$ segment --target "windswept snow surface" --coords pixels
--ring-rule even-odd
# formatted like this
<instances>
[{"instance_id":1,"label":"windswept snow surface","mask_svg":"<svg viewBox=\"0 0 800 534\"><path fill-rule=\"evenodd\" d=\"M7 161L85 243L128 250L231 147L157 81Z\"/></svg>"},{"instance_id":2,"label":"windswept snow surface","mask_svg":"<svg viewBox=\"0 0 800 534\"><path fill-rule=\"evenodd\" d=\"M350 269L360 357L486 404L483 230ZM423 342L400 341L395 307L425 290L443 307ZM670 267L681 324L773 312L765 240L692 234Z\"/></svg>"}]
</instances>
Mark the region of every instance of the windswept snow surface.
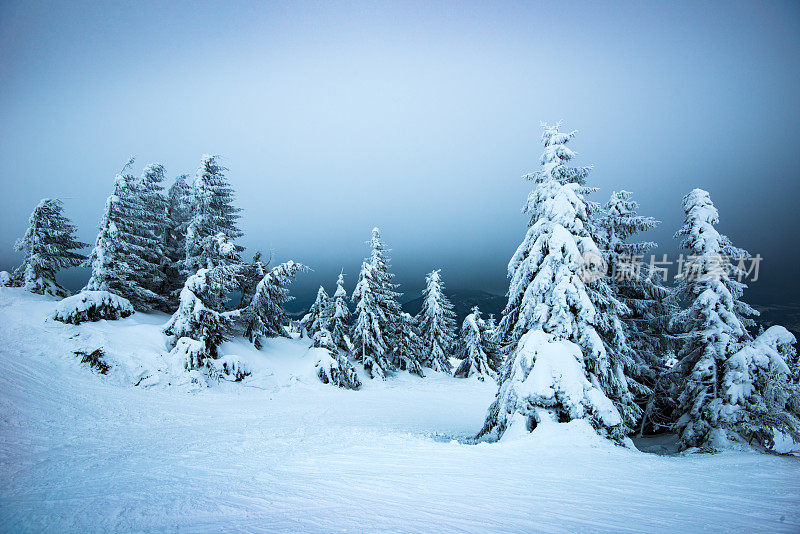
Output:
<instances>
[{"instance_id":1,"label":"windswept snow surface","mask_svg":"<svg viewBox=\"0 0 800 534\"><path fill-rule=\"evenodd\" d=\"M238 356L254 373L242 382L214 384L207 388L170 384L161 326L168 316L137 314L119 321L66 325L50 320L56 301L14 288L0 288L0 530L66 532L151 531L342 532L387 531L420 532L706 531L787 532L800 530L800 464L797 458L740 453L678 457L658 456L613 446L593 434L583 421L539 426L531 435L494 444L469 445L462 441L479 430L496 389L494 384L428 372L427 379L401 373L384 381L367 380L359 392L321 384L314 374L315 360L306 340L269 340L259 353L240 340L225 344L221 354ZM105 377L94 373L71 352L103 346L113 369Z\"/></svg>"}]
</instances>

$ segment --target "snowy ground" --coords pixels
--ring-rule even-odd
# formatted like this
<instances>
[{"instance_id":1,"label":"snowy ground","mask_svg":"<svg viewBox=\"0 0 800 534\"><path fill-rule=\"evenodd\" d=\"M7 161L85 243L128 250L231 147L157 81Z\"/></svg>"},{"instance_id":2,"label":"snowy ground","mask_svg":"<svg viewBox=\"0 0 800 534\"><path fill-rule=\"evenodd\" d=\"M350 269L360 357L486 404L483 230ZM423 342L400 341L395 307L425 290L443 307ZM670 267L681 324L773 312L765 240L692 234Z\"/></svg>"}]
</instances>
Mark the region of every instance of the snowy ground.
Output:
<instances>
[{"instance_id":1,"label":"snowy ground","mask_svg":"<svg viewBox=\"0 0 800 534\"><path fill-rule=\"evenodd\" d=\"M679 457L653 455L608 445L576 423L536 431L524 439L494 444L468 445L457 441L477 433L495 391L494 385L437 375L423 380L403 373L385 382L367 381L362 391L345 391L318 383L303 341L273 340L260 354L239 341L223 345L223 353L241 355L255 370L254 376L239 384L225 383L202 389L168 383L159 328L167 316L137 314L121 321L70 326L47 320L54 301L0 287L0 530L65 532L108 531L304 531L514 532L611 531L740 531L787 532L800 530L800 459L743 453ZM104 346L116 367L109 376L94 375L71 351Z\"/></svg>"}]
</instances>

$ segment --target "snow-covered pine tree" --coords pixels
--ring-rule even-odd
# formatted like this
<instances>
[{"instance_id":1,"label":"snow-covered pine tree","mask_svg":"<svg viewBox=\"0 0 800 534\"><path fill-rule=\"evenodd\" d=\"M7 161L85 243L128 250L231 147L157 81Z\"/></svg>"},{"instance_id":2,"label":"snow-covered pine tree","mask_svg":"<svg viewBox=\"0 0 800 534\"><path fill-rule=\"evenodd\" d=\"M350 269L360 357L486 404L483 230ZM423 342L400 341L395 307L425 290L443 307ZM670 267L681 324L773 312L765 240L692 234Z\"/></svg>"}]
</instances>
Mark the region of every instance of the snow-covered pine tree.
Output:
<instances>
[{"instance_id":1,"label":"snow-covered pine tree","mask_svg":"<svg viewBox=\"0 0 800 534\"><path fill-rule=\"evenodd\" d=\"M746 286L737 279L743 274L736 259L747 256L747 252L733 246L729 238L719 233L715 227L720 217L706 190L695 189L683 198L685 217L684 224L676 234L676 238L682 239L681 246L688 251L688 259L683 272L679 274L678 293L681 299L691 304L674 319L673 327L685 337L679 356L678 370L683 376L685 381L679 400L677 427L680 433L680 443L683 448L702 446L712 448L725 447L729 440L737 440L736 421L743 406L737 404L723 385L726 362L752 340L746 328L754 323L749 317L758 313L740 299Z\"/></svg>"},{"instance_id":2,"label":"snow-covered pine tree","mask_svg":"<svg viewBox=\"0 0 800 534\"><path fill-rule=\"evenodd\" d=\"M241 313L244 326L244 334L254 345L259 350L262 346L262 337L290 337L286 330L284 324L289 323L282 305L291 300L287 286L292 282L298 273L306 269L303 265L290 260L272 268L257 285L255 294L250 303Z\"/></svg>"},{"instance_id":3,"label":"snow-covered pine tree","mask_svg":"<svg viewBox=\"0 0 800 534\"><path fill-rule=\"evenodd\" d=\"M177 177L168 190L166 213L166 230L164 234L164 255L165 259L164 272L161 295L167 297L167 305L173 306L178 302L180 292L186 277L181 266L186 256L186 234L191 215L191 187L187 182L188 175L183 174Z\"/></svg>"},{"instance_id":4,"label":"snow-covered pine tree","mask_svg":"<svg viewBox=\"0 0 800 534\"><path fill-rule=\"evenodd\" d=\"M19 279L26 289L34 293L64 297L70 294L56 282L56 272L61 269L80 265L87 257L75 252L90 245L77 241L74 235L76 228L63 213L61 200L45 198L41 200L30 215L28 228L25 233L15 244L15 249L25 254L23 262L16 271L14 278Z\"/></svg>"},{"instance_id":5,"label":"snow-covered pine tree","mask_svg":"<svg viewBox=\"0 0 800 534\"><path fill-rule=\"evenodd\" d=\"M351 297L356 306L356 318L353 324L351 338L353 345L353 355L357 361L363 364L371 378L385 378L385 372L391 366L388 357L389 347L383 327L387 323L381 304L381 300L383 296L380 278L371 262L364 261L360 272L358 282Z\"/></svg>"},{"instance_id":6,"label":"snow-covered pine tree","mask_svg":"<svg viewBox=\"0 0 800 534\"><path fill-rule=\"evenodd\" d=\"M337 280L337 287L333 299L333 316L331 320L330 332L333 342L343 353L347 354L352 351L352 345L349 334L349 328L350 311L347 302L347 296L346 291L343 286L343 273L340 273Z\"/></svg>"},{"instance_id":7,"label":"snow-covered pine tree","mask_svg":"<svg viewBox=\"0 0 800 534\"><path fill-rule=\"evenodd\" d=\"M205 155L198 170L192 191L191 206L192 217L188 225L186 235L186 253L183 268L190 273L202 268L212 268L227 260L214 255L214 236L222 232L231 243L243 235L237 226L239 208L233 206L234 193L224 173L228 170L217 162L218 156ZM237 245L239 251L244 250Z\"/></svg>"},{"instance_id":8,"label":"snow-covered pine tree","mask_svg":"<svg viewBox=\"0 0 800 534\"><path fill-rule=\"evenodd\" d=\"M302 329L306 331L309 337L313 339L315 334L322 329L328 330L333 316L333 303L322 286L320 286L315 300L307 313L300 322Z\"/></svg>"},{"instance_id":9,"label":"snow-covered pine tree","mask_svg":"<svg viewBox=\"0 0 800 534\"><path fill-rule=\"evenodd\" d=\"M621 376L612 376L612 365L603 340L595 327L600 320L587 286L586 258L603 258L588 229L591 224L582 192L589 167L569 167L567 163L574 153L565 145L576 133L560 133L557 126L543 125L542 140L545 148L540 170L527 176L538 184L528 197L524 211L531 216L527 234L509 262L508 273L510 280L508 300L497 332L510 351L502 370L498 395L491 407L481 435L499 438L513 421L518 421L529 429L546 421L567 421L578 418L588 419L600 434L618 440L629 430L623 423L619 412L600 388L602 382Z\"/></svg>"},{"instance_id":10,"label":"snow-covered pine tree","mask_svg":"<svg viewBox=\"0 0 800 534\"><path fill-rule=\"evenodd\" d=\"M660 221L637 214L638 206L629 191L613 192L609 200L603 208L599 223L600 242L612 276L610 284L615 296L628 310L622 319L626 341L630 349L624 372L630 389L639 408L646 411L645 418L653 420L653 389L661 376L666 370L666 358L673 348L672 338L666 335L670 318L679 311L674 293L664 285L661 273L643 264L645 255L657 245L652 242L630 242L631 238L658 225Z\"/></svg>"},{"instance_id":11,"label":"snow-covered pine tree","mask_svg":"<svg viewBox=\"0 0 800 534\"><path fill-rule=\"evenodd\" d=\"M220 267L212 269L202 269L188 278L181 292L179 307L162 330L168 337L168 343L174 355L185 359L184 366L188 370L209 366L209 360L218 358L218 346L229 337L233 325L232 314L218 310L218 296L232 281L226 279L229 273Z\"/></svg>"},{"instance_id":12,"label":"snow-covered pine tree","mask_svg":"<svg viewBox=\"0 0 800 534\"><path fill-rule=\"evenodd\" d=\"M447 373L451 372L451 365L449 360L455 335L455 315L452 305L444 293L444 285L440 275L440 270L434 270L426 275L426 286L423 292L423 304L417 320L423 344L422 364L434 370Z\"/></svg>"},{"instance_id":13,"label":"snow-covered pine tree","mask_svg":"<svg viewBox=\"0 0 800 534\"><path fill-rule=\"evenodd\" d=\"M266 274L268 266L271 262L271 258L265 264L262 260L262 255L261 251L257 251L254 255L252 261L241 264L238 280L238 289L240 293L240 299L239 308L244 308L251 302L256 290L258 284Z\"/></svg>"},{"instance_id":14,"label":"snow-covered pine tree","mask_svg":"<svg viewBox=\"0 0 800 534\"><path fill-rule=\"evenodd\" d=\"M398 330L398 335L392 353L392 364L394 368L416 374L421 377L425 376L421 367L421 357L423 348L423 344L418 332L416 319L407 313L402 312L400 318Z\"/></svg>"},{"instance_id":15,"label":"snow-covered pine tree","mask_svg":"<svg viewBox=\"0 0 800 534\"><path fill-rule=\"evenodd\" d=\"M781 326L772 326L724 362L721 387L725 404L721 411L723 424L734 432L737 439L753 445L772 448L779 432L790 436L796 443L800 443L800 385L793 375L792 368L796 362L795 336Z\"/></svg>"},{"instance_id":16,"label":"snow-covered pine tree","mask_svg":"<svg viewBox=\"0 0 800 534\"><path fill-rule=\"evenodd\" d=\"M392 282L395 275L390 272L390 261L387 254L390 250L386 248L382 240L379 228L375 227L372 231L370 242L371 252L369 261L372 266L374 279L377 283L379 297L378 302L379 306L382 311L381 318L382 322L381 328L389 344L397 338L400 319L401 309L397 299L403 295L395 290L400 286Z\"/></svg>"},{"instance_id":17,"label":"snow-covered pine tree","mask_svg":"<svg viewBox=\"0 0 800 534\"><path fill-rule=\"evenodd\" d=\"M348 359L346 352L342 353L334 342L330 332L323 328L315 333L313 346L317 351L318 356L315 365L317 375L321 382L348 389L358 389L362 384L358 378L356 370Z\"/></svg>"},{"instance_id":18,"label":"snow-covered pine tree","mask_svg":"<svg viewBox=\"0 0 800 534\"><path fill-rule=\"evenodd\" d=\"M486 326L482 318L479 308L475 306L463 322L459 342L458 356L462 361L454 373L454 377L465 378L475 376L482 381L488 377L495 381L497 376L490 364L492 350L489 347L491 343Z\"/></svg>"},{"instance_id":19,"label":"snow-covered pine tree","mask_svg":"<svg viewBox=\"0 0 800 534\"><path fill-rule=\"evenodd\" d=\"M169 224L167 217L168 203L162 192L164 188L165 172L163 165L157 163L147 165L144 169L135 189L141 209L137 222L137 235L145 245L146 253L143 259L147 265L147 270L143 272L138 272L140 285L163 297L160 301L151 303L152 307L159 306L166 308L169 295L164 294L165 270L168 263L165 250Z\"/></svg>"},{"instance_id":20,"label":"snow-covered pine tree","mask_svg":"<svg viewBox=\"0 0 800 534\"><path fill-rule=\"evenodd\" d=\"M115 178L114 193L108 198L94 247L88 260L92 270L90 278L84 289L95 291L109 291L125 298L138 310L148 310L163 303L164 299L145 285L148 276L158 277L159 265L152 263L152 251L160 248L159 238L149 232L150 224L144 220L145 210L140 195L138 181L130 173L124 174L134 161L132 157Z\"/></svg>"}]
</instances>

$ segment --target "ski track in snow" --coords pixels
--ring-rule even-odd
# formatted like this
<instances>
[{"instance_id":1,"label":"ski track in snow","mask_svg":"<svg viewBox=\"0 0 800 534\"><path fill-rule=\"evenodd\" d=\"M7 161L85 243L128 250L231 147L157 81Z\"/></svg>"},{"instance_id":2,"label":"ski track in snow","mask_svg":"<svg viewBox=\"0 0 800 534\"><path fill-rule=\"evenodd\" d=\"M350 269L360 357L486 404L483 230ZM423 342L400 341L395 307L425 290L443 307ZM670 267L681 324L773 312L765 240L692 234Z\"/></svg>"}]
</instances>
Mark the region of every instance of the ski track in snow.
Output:
<instances>
[{"instance_id":1,"label":"ski track in snow","mask_svg":"<svg viewBox=\"0 0 800 534\"><path fill-rule=\"evenodd\" d=\"M616 447L567 424L514 441L469 446L449 438L471 437L479 430L496 387L470 379L460 380L433 373L423 380L403 372L385 382L367 381L362 391L347 391L321 384L314 378L312 358L305 358L308 340L273 340L259 353L240 340L223 345L223 353L241 355L254 368L254 375L240 384L224 383L200 390L166 386L134 387L137 361L147 370L163 366L164 345L159 329L168 316L136 314L128 319L72 326L46 320L56 301L0 287L0 530L63 532L151 531L337 532L362 531L422 532L705 531L788 532L800 530L800 459L743 453L680 457L658 456ZM103 346L118 365L107 377L94 374L72 354L73 350Z\"/></svg>"}]
</instances>

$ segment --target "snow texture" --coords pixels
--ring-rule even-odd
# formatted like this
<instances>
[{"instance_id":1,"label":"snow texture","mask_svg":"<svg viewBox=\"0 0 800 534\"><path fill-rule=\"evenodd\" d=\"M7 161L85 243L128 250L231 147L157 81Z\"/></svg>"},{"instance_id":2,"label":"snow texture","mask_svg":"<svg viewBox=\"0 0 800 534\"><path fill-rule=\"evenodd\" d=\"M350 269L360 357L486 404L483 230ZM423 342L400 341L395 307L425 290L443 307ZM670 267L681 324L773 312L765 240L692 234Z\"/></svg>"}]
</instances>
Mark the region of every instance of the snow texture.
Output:
<instances>
[{"instance_id":1,"label":"snow texture","mask_svg":"<svg viewBox=\"0 0 800 534\"><path fill-rule=\"evenodd\" d=\"M260 352L242 337L220 345L221 358L232 353L248 364L253 373L237 384L223 380L208 389L168 375L160 325L168 318L162 313L138 313L118 321L70 325L49 321L53 301L17 288L0 288L0 503L4 530L15 532L225 531L254 532L644 532L797 532L800 528L800 486L796 458L740 452L663 457L614 446L597 436L585 421L539 426L521 439L472 445L467 438L477 432L496 389L491 383L457 379L431 371L426 379L400 372L390 381L367 381L359 392L321 384L314 370L315 358L304 340L269 338ZM111 368L108 375L96 375L71 352L90 351L103 346Z\"/></svg>"}]
</instances>

